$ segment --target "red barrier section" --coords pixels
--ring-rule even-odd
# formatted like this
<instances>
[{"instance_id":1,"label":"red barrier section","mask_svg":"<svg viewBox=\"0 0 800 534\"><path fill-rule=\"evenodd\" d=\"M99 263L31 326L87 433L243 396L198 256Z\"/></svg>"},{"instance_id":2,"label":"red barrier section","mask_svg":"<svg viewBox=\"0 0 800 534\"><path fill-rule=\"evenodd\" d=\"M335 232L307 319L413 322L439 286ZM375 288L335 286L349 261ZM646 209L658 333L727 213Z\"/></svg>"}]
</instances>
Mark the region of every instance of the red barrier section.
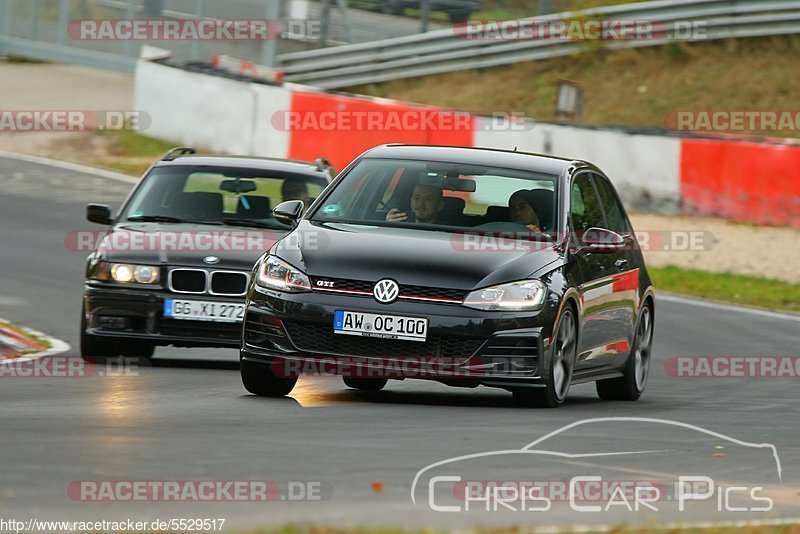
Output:
<instances>
[{"instance_id":1,"label":"red barrier section","mask_svg":"<svg viewBox=\"0 0 800 534\"><path fill-rule=\"evenodd\" d=\"M474 118L466 114L397 102L376 101L368 99L321 93L308 93L293 91L292 96L292 107L289 117L284 116L272 121L289 125L292 130L289 151L289 158L312 161L319 156L326 156L339 171L365 150L381 144L392 143L428 144L462 146L473 146Z\"/></svg>"},{"instance_id":2,"label":"red barrier section","mask_svg":"<svg viewBox=\"0 0 800 534\"><path fill-rule=\"evenodd\" d=\"M756 143L714 140L687 139L682 141L681 166L681 190L685 211L691 214L719 216L739 221L768 225L787 225L800 228L800 146L760 144Z\"/></svg>"}]
</instances>

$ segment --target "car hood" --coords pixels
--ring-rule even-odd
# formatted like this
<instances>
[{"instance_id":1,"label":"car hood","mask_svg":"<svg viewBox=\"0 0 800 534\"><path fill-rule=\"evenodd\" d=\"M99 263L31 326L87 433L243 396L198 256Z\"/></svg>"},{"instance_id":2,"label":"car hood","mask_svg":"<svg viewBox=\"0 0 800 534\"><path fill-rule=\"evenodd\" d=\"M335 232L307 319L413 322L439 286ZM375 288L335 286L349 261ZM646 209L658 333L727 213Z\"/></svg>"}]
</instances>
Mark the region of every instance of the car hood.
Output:
<instances>
[{"instance_id":1,"label":"car hood","mask_svg":"<svg viewBox=\"0 0 800 534\"><path fill-rule=\"evenodd\" d=\"M491 238L413 229L332 223L314 223L303 220L294 231L278 244L273 252L288 262L304 270L310 277L318 277L375 281L389 277L401 284L426 286L468 290L527 278L563 257L551 244L533 241Z\"/></svg>"},{"instance_id":2,"label":"car hood","mask_svg":"<svg viewBox=\"0 0 800 534\"><path fill-rule=\"evenodd\" d=\"M110 262L137 263L155 265L196 266L212 267L216 269L250 270L261 255L272 247L276 241L285 235L287 231L252 228L196 224L120 223L100 237L96 253ZM208 263L203 260L212 256L220 260L215 263Z\"/></svg>"}]
</instances>

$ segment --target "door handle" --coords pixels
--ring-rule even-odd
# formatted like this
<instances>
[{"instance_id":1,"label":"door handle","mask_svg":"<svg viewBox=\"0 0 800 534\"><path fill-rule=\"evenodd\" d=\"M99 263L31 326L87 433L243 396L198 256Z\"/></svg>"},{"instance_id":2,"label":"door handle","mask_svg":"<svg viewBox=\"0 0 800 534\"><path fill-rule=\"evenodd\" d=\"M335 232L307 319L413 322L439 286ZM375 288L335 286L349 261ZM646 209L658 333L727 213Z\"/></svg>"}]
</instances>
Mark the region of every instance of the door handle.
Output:
<instances>
[{"instance_id":1,"label":"door handle","mask_svg":"<svg viewBox=\"0 0 800 534\"><path fill-rule=\"evenodd\" d=\"M628 260L627 260L623 258L618 258L614 263L614 264L618 269L622 269L628 264Z\"/></svg>"}]
</instances>

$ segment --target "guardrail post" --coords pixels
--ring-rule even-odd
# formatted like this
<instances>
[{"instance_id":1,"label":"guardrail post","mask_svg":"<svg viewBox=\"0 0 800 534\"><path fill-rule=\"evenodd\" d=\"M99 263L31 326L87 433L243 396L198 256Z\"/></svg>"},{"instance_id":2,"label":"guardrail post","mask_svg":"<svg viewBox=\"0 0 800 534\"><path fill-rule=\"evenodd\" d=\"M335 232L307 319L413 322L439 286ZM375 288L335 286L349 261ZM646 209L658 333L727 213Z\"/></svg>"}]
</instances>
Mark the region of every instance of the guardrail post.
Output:
<instances>
[{"instance_id":1,"label":"guardrail post","mask_svg":"<svg viewBox=\"0 0 800 534\"><path fill-rule=\"evenodd\" d=\"M126 19L131 20L136 16L135 4L136 0L128 0L128 3L126 11ZM133 40L126 40L123 44L123 55L127 57L132 55L133 47Z\"/></svg>"},{"instance_id":2,"label":"guardrail post","mask_svg":"<svg viewBox=\"0 0 800 534\"><path fill-rule=\"evenodd\" d=\"M430 0L421 0L421 33L425 33L429 31L430 15L431 9Z\"/></svg>"},{"instance_id":3,"label":"guardrail post","mask_svg":"<svg viewBox=\"0 0 800 534\"><path fill-rule=\"evenodd\" d=\"M30 5L31 10L27 38L30 39L35 40L38 33L38 28L40 8L40 0L31 0Z\"/></svg>"},{"instance_id":4,"label":"guardrail post","mask_svg":"<svg viewBox=\"0 0 800 534\"><path fill-rule=\"evenodd\" d=\"M192 42L191 53L191 57L193 61L201 60L202 48L202 42L198 39ZM196 0L196 6L195 15L198 20L205 18L206 9L207 5L207 0Z\"/></svg>"},{"instance_id":5,"label":"guardrail post","mask_svg":"<svg viewBox=\"0 0 800 534\"><path fill-rule=\"evenodd\" d=\"M69 10L70 12L69 0L59 0L59 15L57 31L57 43L61 45L65 45L67 41L69 18Z\"/></svg>"},{"instance_id":6,"label":"guardrail post","mask_svg":"<svg viewBox=\"0 0 800 534\"><path fill-rule=\"evenodd\" d=\"M327 42L330 28L330 6L331 0L321 0L321 30L319 42L319 48L323 48L327 46Z\"/></svg>"},{"instance_id":7,"label":"guardrail post","mask_svg":"<svg viewBox=\"0 0 800 534\"><path fill-rule=\"evenodd\" d=\"M0 56L4 56L4 44L3 37L8 34L9 23L11 16L11 6L9 0L0 0Z\"/></svg>"},{"instance_id":8,"label":"guardrail post","mask_svg":"<svg viewBox=\"0 0 800 534\"><path fill-rule=\"evenodd\" d=\"M269 67L275 67L277 64L277 51L280 38L280 31L277 34L267 38L262 45L262 65ZM283 3L282 0L272 0L267 2L266 11L266 18L270 26L280 23L281 13Z\"/></svg>"}]
</instances>

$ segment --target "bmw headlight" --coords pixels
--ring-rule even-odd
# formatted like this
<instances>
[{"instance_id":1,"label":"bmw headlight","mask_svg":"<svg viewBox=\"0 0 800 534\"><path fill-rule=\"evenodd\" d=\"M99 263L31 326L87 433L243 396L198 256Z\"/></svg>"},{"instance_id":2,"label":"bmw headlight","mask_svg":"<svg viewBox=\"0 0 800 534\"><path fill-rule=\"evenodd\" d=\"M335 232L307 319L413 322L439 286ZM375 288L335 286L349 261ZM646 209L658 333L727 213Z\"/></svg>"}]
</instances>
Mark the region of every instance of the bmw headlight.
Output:
<instances>
[{"instance_id":1,"label":"bmw headlight","mask_svg":"<svg viewBox=\"0 0 800 534\"><path fill-rule=\"evenodd\" d=\"M96 264L91 277L93 279L105 281L112 281L124 284L138 284L151 285L158 284L160 280L160 271L159 267L153 266L116 263L110 263L102 261Z\"/></svg>"},{"instance_id":2,"label":"bmw headlight","mask_svg":"<svg viewBox=\"0 0 800 534\"><path fill-rule=\"evenodd\" d=\"M290 292L296 292L310 290L311 288L310 280L306 274L274 256L268 256L259 269L256 280L259 285L271 289Z\"/></svg>"},{"instance_id":3,"label":"bmw headlight","mask_svg":"<svg viewBox=\"0 0 800 534\"><path fill-rule=\"evenodd\" d=\"M529 311L536 310L542 307L546 293L546 287L540 280L522 280L481 289L471 292L462 304L470 308L489 311Z\"/></svg>"}]
</instances>

